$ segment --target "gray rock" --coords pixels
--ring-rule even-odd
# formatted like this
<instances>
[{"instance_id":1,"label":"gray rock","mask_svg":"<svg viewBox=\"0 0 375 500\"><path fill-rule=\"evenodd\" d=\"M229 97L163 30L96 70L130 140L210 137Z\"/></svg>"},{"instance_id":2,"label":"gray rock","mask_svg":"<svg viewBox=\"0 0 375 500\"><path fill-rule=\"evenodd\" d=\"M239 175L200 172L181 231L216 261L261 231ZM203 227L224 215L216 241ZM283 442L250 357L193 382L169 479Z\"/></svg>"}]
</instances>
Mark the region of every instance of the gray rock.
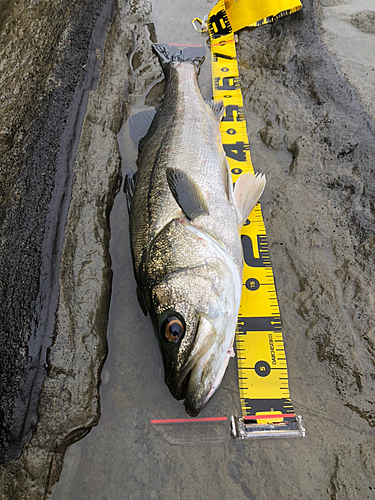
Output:
<instances>
[{"instance_id":1,"label":"gray rock","mask_svg":"<svg viewBox=\"0 0 375 500\"><path fill-rule=\"evenodd\" d=\"M38 398L47 367L46 354L54 328L54 314L57 308L59 263L69 198L75 149L88 92L97 79L100 63L95 53L95 44L100 42L99 36L92 38L95 24L100 31L106 18L110 17L110 3L102 13L103 0L92 2L2 2L7 7L2 11L1 52L1 100L0 131L1 166L0 221L1 226L0 275L1 282L0 299L0 364L1 368L0 389L1 407L0 422L0 462L17 459L36 426Z\"/></svg>"}]
</instances>

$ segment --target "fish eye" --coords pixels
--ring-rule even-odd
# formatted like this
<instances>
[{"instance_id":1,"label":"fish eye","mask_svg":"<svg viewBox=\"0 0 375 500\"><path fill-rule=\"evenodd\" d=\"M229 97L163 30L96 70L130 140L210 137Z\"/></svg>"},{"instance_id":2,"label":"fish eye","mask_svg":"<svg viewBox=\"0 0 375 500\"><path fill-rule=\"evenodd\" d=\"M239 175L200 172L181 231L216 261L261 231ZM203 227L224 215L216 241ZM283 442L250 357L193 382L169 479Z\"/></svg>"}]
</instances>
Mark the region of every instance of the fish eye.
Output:
<instances>
[{"instance_id":1,"label":"fish eye","mask_svg":"<svg viewBox=\"0 0 375 500\"><path fill-rule=\"evenodd\" d=\"M164 320L162 328L162 333L164 333L165 338L170 342L177 342L184 332L184 325L182 321L176 316L169 316Z\"/></svg>"}]
</instances>

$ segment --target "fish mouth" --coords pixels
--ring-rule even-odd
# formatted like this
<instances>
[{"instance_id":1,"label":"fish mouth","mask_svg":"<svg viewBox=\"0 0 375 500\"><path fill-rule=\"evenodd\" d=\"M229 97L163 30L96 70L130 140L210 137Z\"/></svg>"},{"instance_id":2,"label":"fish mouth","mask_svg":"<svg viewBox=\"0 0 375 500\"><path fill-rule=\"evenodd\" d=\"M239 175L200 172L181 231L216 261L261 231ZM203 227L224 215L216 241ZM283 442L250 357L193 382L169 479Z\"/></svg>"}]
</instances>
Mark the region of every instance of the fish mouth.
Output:
<instances>
[{"instance_id":1,"label":"fish mouth","mask_svg":"<svg viewBox=\"0 0 375 500\"><path fill-rule=\"evenodd\" d=\"M192 417L196 417L201 411L215 390L213 390L213 378L212 373L207 375L207 369L210 362L212 352L214 349L215 345L212 345L206 352L202 354L184 379L185 394L184 401L185 411Z\"/></svg>"},{"instance_id":2,"label":"fish mouth","mask_svg":"<svg viewBox=\"0 0 375 500\"><path fill-rule=\"evenodd\" d=\"M201 316L198 323L196 335L193 348L187 360L179 374L176 381L174 398L181 400L185 398L185 407L187 400L191 399L191 395L195 394L202 381L202 377L205 366L210 357L210 353L216 342L216 331L210 321L206 318ZM192 408L187 412L191 415L200 413L195 411Z\"/></svg>"},{"instance_id":3,"label":"fish mouth","mask_svg":"<svg viewBox=\"0 0 375 500\"><path fill-rule=\"evenodd\" d=\"M185 376L178 386L176 399L181 400L186 398L191 375L193 367Z\"/></svg>"},{"instance_id":4,"label":"fish mouth","mask_svg":"<svg viewBox=\"0 0 375 500\"><path fill-rule=\"evenodd\" d=\"M170 387L171 392L175 398L175 399L180 400L184 400L185 410L189 416L193 417L197 416L200 410L192 409L188 406L186 406L186 401L188 393L189 386L190 380L192 374L193 368L190 369L190 370L178 384L177 389L173 389Z\"/></svg>"},{"instance_id":5,"label":"fish mouth","mask_svg":"<svg viewBox=\"0 0 375 500\"><path fill-rule=\"evenodd\" d=\"M196 393L196 384L189 384L193 377L193 373L197 364L199 363L199 359L194 366L192 366L187 373L180 377L178 382L177 389L175 393L175 398L179 400L184 400L185 411L192 417L196 417L201 410L203 406L198 408L196 403L192 404L188 401L192 399L190 395Z\"/></svg>"},{"instance_id":6,"label":"fish mouth","mask_svg":"<svg viewBox=\"0 0 375 500\"><path fill-rule=\"evenodd\" d=\"M215 382L218 369L211 365L212 355L215 350L215 344L213 344L195 360L195 362L183 375L180 379L178 387L180 395L180 399L184 399L185 410L191 417L195 417L199 414L214 392L219 384L215 388Z\"/></svg>"},{"instance_id":7,"label":"fish mouth","mask_svg":"<svg viewBox=\"0 0 375 500\"><path fill-rule=\"evenodd\" d=\"M222 348L215 342L197 361L191 369L185 376L182 382L184 390L184 402L185 410L191 417L195 417L200 413L216 391L220 384L224 376L230 357L233 357L234 353L232 345L226 347L222 346Z\"/></svg>"}]
</instances>

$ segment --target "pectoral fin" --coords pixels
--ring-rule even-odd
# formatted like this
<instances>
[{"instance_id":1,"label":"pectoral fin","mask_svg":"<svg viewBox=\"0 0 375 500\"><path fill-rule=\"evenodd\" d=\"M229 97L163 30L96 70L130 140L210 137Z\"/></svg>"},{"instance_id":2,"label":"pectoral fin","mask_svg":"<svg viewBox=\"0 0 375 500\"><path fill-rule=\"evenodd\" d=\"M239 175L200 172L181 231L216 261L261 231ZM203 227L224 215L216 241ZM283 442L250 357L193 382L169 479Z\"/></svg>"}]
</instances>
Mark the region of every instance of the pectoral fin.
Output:
<instances>
[{"instance_id":1,"label":"pectoral fin","mask_svg":"<svg viewBox=\"0 0 375 500\"><path fill-rule=\"evenodd\" d=\"M193 220L201 215L208 215L209 213L202 191L198 185L189 175L182 171L177 169L167 168L166 173L167 181L170 189L177 203L189 219Z\"/></svg>"},{"instance_id":2,"label":"pectoral fin","mask_svg":"<svg viewBox=\"0 0 375 500\"><path fill-rule=\"evenodd\" d=\"M262 174L256 174L255 176L251 173L245 173L240 176L235 185L234 192L234 201L238 211L239 223L241 227L254 208L260 197L263 192L266 182L265 176Z\"/></svg>"}]
</instances>

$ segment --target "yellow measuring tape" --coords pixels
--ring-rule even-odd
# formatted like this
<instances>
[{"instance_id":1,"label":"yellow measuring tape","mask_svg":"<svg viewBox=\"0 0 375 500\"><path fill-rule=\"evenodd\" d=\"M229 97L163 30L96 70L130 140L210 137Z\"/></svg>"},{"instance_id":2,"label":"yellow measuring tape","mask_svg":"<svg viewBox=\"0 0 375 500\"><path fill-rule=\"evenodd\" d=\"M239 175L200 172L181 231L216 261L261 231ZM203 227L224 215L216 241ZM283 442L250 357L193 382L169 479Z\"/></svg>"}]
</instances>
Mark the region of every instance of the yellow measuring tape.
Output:
<instances>
[{"instance_id":1,"label":"yellow measuring tape","mask_svg":"<svg viewBox=\"0 0 375 500\"><path fill-rule=\"evenodd\" d=\"M267 428L279 429L283 426L274 424L286 424L285 428L289 433L291 423L296 422L296 417L289 393L286 357L281 326L281 321L273 273L269 254L265 228L260 204L258 204L243 227L241 234L244 256L243 288L236 335L236 347L238 363L239 386L242 412L241 421L259 428L262 423L267 435ZM302 6L300 0L220 0L208 15L207 25L210 36L211 47L213 92L215 100L224 100L225 112L221 125L222 142L232 174L234 183L243 172L254 172L251 161L235 47L234 32L246 26L258 26L275 20L282 16L299 10ZM249 437L249 425L239 430L241 437ZM301 421L299 426L299 436L302 425Z\"/></svg>"}]
</instances>

